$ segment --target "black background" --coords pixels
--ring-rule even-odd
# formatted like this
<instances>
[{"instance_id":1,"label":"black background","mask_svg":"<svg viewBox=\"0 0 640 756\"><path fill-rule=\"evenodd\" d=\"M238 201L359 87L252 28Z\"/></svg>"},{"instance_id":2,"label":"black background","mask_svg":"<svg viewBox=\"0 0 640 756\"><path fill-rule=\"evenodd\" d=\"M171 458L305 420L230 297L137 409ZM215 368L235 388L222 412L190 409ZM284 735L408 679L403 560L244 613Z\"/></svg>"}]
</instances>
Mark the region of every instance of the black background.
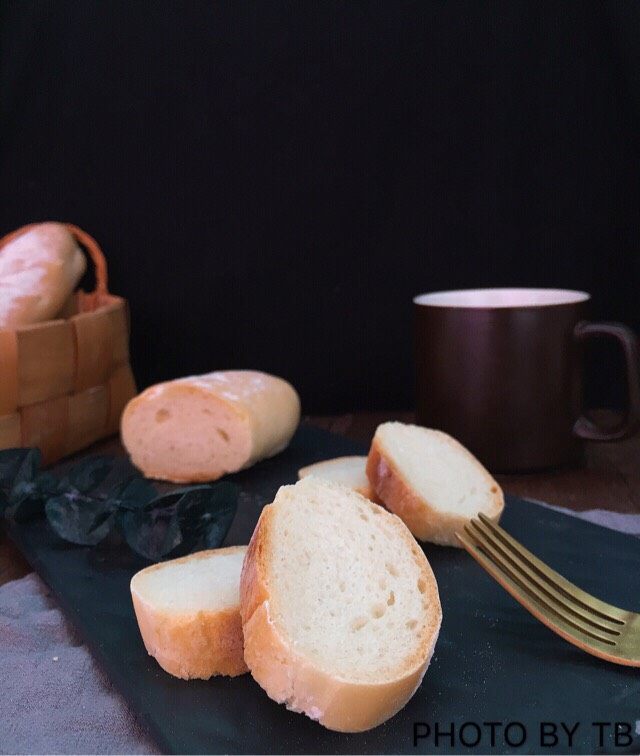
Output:
<instances>
[{"instance_id":1,"label":"black background","mask_svg":"<svg viewBox=\"0 0 640 756\"><path fill-rule=\"evenodd\" d=\"M568 286L594 294L594 315L640 325L637 302L640 126L640 3L564 2L172 2L19 1L0 5L0 231L34 220L72 220L100 239L110 262L112 290L131 299L134 366L141 386L168 377L226 367L257 367L285 376L300 389L305 411L408 407L412 404L411 296L424 290L491 285ZM591 402L620 402L613 352L597 354L590 389Z\"/></svg>"}]
</instances>

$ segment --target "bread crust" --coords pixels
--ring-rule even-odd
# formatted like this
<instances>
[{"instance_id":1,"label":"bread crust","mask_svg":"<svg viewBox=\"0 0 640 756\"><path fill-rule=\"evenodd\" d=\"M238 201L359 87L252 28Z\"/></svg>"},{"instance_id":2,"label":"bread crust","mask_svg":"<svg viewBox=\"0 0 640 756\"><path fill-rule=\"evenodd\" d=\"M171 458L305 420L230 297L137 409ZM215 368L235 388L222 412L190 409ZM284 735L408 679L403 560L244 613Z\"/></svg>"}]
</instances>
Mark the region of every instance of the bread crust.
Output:
<instances>
[{"instance_id":1,"label":"bread crust","mask_svg":"<svg viewBox=\"0 0 640 756\"><path fill-rule=\"evenodd\" d=\"M456 531L460 532L469 521L468 517L436 510L431 504L417 493L395 465L384 449L380 439L374 437L369 453L366 470L370 482L376 494L385 507L400 517L417 539L460 548L461 546L455 535ZM493 496L493 505L491 510L483 512L494 522L498 522L504 507L504 497L501 489L496 483L496 491ZM495 484L490 475L467 450L461 447L473 460L484 474Z\"/></svg>"},{"instance_id":2,"label":"bread crust","mask_svg":"<svg viewBox=\"0 0 640 756\"><path fill-rule=\"evenodd\" d=\"M154 657L165 671L182 679L208 679L215 675L236 676L248 672L244 659L242 625L239 607L179 615L160 610L145 601L135 588L136 574L131 582L131 592L134 609L144 644L149 654ZM228 547L228 548L203 551L174 561L182 562L215 554L238 552L245 547ZM140 571L145 573L164 568L164 563L159 563Z\"/></svg>"},{"instance_id":3,"label":"bread crust","mask_svg":"<svg viewBox=\"0 0 640 756\"><path fill-rule=\"evenodd\" d=\"M272 699L287 706L290 710L303 713L329 729L344 732L359 732L373 728L390 718L403 707L419 687L431 659L439 631L442 615L436 581L423 553L404 526L407 541L423 568L427 598L434 610L432 624L424 634L422 646L396 679L379 683L352 682L331 674L295 650L293 641L285 637L270 612L269 570L268 555L274 516L273 504L263 509L245 556L240 584L241 610L245 648L245 660L253 677Z\"/></svg>"},{"instance_id":4,"label":"bread crust","mask_svg":"<svg viewBox=\"0 0 640 756\"><path fill-rule=\"evenodd\" d=\"M129 401L122 414L121 423L121 439L134 464L148 478L184 483L208 482L249 467L259 461L276 455L287 447L299 423L300 415L300 400L293 386L280 377L252 370L216 371L204 375L181 378L153 385ZM237 448L237 458L230 464L211 459L186 469L180 454L174 454L168 460L162 456L145 454L139 438L140 411L149 406L185 396L199 397L204 401L218 405L237 422L226 441ZM192 432L181 429L180 436L193 437Z\"/></svg>"},{"instance_id":5,"label":"bread crust","mask_svg":"<svg viewBox=\"0 0 640 756\"><path fill-rule=\"evenodd\" d=\"M14 329L55 318L75 288L86 269L86 259L66 225L55 222L44 222L20 231L3 246L1 254L14 260L14 264L20 263L21 270L14 270L2 290L0 305L0 328ZM5 286L10 282L10 288Z\"/></svg>"}]
</instances>

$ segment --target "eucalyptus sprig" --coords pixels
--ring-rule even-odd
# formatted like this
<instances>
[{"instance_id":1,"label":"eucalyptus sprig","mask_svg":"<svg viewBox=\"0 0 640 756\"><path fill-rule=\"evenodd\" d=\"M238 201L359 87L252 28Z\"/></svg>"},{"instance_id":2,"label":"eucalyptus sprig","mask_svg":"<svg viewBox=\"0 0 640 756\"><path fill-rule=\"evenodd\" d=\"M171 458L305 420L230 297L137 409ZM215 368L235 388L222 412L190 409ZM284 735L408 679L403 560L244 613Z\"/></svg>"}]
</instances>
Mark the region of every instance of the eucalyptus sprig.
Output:
<instances>
[{"instance_id":1,"label":"eucalyptus sprig","mask_svg":"<svg viewBox=\"0 0 640 756\"><path fill-rule=\"evenodd\" d=\"M19 523L44 514L52 528L60 538L78 545L94 546L118 531L133 551L152 561L181 556L204 548L216 548L222 544L236 513L239 494L238 486L227 482L186 486L171 486L169 491L160 492L155 484L145 479L121 458L102 456L87 458L76 463L61 478L41 469L41 455L38 449L12 449L0 451L0 513Z\"/></svg>"}]
</instances>

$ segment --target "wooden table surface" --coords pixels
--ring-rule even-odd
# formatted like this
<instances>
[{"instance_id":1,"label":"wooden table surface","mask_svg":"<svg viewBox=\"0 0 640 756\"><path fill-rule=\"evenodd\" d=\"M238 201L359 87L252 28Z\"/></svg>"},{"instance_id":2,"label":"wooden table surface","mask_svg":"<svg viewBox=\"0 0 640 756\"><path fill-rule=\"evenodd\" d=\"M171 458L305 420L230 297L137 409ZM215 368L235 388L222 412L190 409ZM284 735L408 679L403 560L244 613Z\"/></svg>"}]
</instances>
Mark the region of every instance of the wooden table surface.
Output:
<instances>
[{"instance_id":1,"label":"wooden table surface","mask_svg":"<svg viewBox=\"0 0 640 756\"><path fill-rule=\"evenodd\" d=\"M640 513L640 434L616 443L588 442L585 446L584 462L579 466L535 473L496 476L506 493L544 501L578 511L597 508L624 513ZM378 424L387 420L412 421L412 413L363 412L336 416L306 417L305 422L368 445ZM0 585L26 574L31 569L0 528ZM91 448L90 453L123 452L117 441L111 440Z\"/></svg>"}]
</instances>

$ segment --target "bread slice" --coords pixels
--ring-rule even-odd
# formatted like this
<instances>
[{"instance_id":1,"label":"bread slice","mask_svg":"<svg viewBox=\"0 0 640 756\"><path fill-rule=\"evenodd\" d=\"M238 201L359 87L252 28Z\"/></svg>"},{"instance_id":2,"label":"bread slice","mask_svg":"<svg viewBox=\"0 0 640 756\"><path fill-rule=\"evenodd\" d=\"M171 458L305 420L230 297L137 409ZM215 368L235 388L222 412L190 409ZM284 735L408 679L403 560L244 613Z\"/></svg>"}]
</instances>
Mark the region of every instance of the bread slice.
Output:
<instances>
[{"instance_id":1,"label":"bread slice","mask_svg":"<svg viewBox=\"0 0 640 756\"><path fill-rule=\"evenodd\" d=\"M243 639L239 605L239 581L246 545L199 552L185 557L157 564L142 570L132 577L130 586L133 603L141 634L148 653L155 658L164 670L181 679L207 679L214 675L237 676L247 671L243 655Z\"/></svg>"},{"instance_id":2,"label":"bread slice","mask_svg":"<svg viewBox=\"0 0 640 756\"><path fill-rule=\"evenodd\" d=\"M345 456L319 462L302 468L298 472L298 478L302 479L311 475L321 479L336 482L354 490L370 500L374 500L375 495L366 474L367 456Z\"/></svg>"},{"instance_id":3,"label":"bread slice","mask_svg":"<svg viewBox=\"0 0 640 756\"><path fill-rule=\"evenodd\" d=\"M398 422L389 422L379 426L374 436L367 463L367 475L376 494L386 507L400 517L418 539L444 545L459 546L454 532L460 531L469 520L481 512L494 521L498 521L504 507L503 493L496 481L474 456L455 439L443 432Z\"/></svg>"},{"instance_id":4,"label":"bread slice","mask_svg":"<svg viewBox=\"0 0 640 756\"><path fill-rule=\"evenodd\" d=\"M287 381L275 376L253 370L233 370L177 379L152 386L130 401L123 413L121 423L122 440L133 462L147 477L180 482L197 482L214 480L226 474L246 468L260 460L277 454L287 446L297 427L300 417L300 400L295 390Z\"/></svg>"},{"instance_id":5,"label":"bread slice","mask_svg":"<svg viewBox=\"0 0 640 756\"><path fill-rule=\"evenodd\" d=\"M281 486L273 503L264 508L249 545L241 577L241 610L245 643L245 660L253 676L272 699L337 731L360 732L380 724L400 710L417 690L431 658L441 624L441 609L436 581L424 554L401 520L345 486L309 477L292 486Z\"/></svg>"}]
</instances>

